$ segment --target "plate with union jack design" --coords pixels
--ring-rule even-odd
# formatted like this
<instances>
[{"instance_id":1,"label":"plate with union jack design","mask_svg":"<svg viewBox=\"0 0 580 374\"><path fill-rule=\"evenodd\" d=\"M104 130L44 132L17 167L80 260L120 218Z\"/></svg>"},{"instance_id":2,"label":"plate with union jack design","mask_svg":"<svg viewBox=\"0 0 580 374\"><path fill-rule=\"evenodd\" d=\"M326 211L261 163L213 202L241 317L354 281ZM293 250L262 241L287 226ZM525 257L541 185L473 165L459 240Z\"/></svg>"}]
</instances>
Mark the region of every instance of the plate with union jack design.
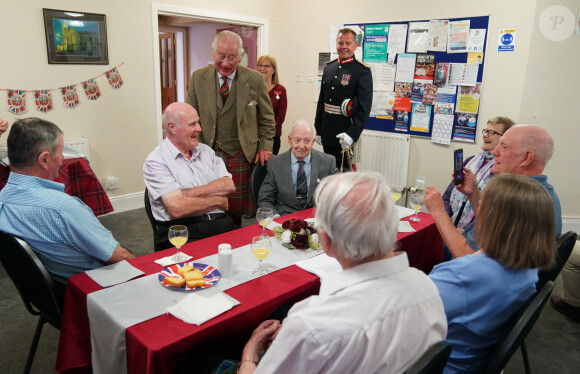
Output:
<instances>
[{"instance_id":1,"label":"plate with union jack design","mask_svg":"<svg viewBox=\"0 0 580 374\"><path fill-rule=\"evenodd\" d=\"M194 291L210 287L217 283L221 277L219 270L213 266L194 262L186 262L179 264L175 264L165 268L158 274L158 279L162 286L175 290L186 291ZM164 283L165 277L182 278L179 273L179 270L186 265L192 266L193 268L198 269L202 272L205 285L191 288L186 285L182 287L175 287Z\"/></svg>"}]
</instances>

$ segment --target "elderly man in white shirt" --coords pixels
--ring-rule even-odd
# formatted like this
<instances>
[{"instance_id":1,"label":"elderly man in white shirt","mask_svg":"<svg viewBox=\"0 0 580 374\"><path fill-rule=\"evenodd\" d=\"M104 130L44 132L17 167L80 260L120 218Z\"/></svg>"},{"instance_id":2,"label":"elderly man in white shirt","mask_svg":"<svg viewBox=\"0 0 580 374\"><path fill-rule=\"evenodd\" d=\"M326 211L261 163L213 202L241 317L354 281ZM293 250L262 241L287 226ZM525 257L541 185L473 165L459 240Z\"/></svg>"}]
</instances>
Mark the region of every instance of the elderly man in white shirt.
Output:
<instances>
[{"instance_id":1,"label":"elderly man in white shirt","mask_svg":"<svg viewBox=\"0 0 580 374\"><path fill-rule=\"evenodd\" d=\"M319 185L316 192L318 234L325 252L339 261L343 271L322 277L320 293L294 305L282 325L276 320L264 321L254 332L244 349L239 367L239 373L383 373L399 373L404 371L432 345L446 338L447 322L442 303L436 287L424 273L409 266L406 252L394 252L398 225L398 219L390 189L379 174L358 172L338 174L325 178Z\"/></svg>"},{"instance_id":2,"label":"elderly man in white shirt","mask_svg":"<svg viewBox=\"0 0 580 374\"><path fill-rule=\"evenodd\" d=\"M189 242L229 231L236 228L231 218L223 212L228 208L227 196L235 191L234 183L221 158L208 146L199 142L201 128L197 111L189 104L177 102L171 104L165 109L162 120L167 137L148 156L143 166L144 182L147 187L153 215L159 227L155 245L159 250L172 247L167 238L168 228L173 225L184 225L188 227Z\"/></svg>"}]
</instances>

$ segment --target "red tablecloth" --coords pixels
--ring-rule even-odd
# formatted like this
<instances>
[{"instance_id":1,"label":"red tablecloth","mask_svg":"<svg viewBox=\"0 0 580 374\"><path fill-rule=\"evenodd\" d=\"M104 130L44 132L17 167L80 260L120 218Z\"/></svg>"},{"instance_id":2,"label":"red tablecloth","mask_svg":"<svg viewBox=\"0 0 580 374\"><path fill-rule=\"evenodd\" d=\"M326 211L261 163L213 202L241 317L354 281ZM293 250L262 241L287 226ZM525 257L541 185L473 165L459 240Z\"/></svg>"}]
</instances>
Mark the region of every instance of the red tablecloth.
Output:
<instances>
[{"instance_id":1,"label":"red tablecloth","mask_svg":"<svg viewBox=\"0 0 580 374\"><path fill-rule=\"evenodd\" d=\"M65 185L65 192L70 195L80 198L85 204L91 208L96 216L112 212L113 208L107 195L87 160L83 158L72 158L63 160L63 163L59 171L59 176L54 180ZM10 168L0 165L0 190L4 187L7 182L9 176Z\"/></svg>"},{"instance_id":2,"label":"red tablecloth","mask_svg":"<svg viewBox=\"0 0 580 374\"><path fill-rule=\"evenodd\" d=\"M256 326L274 311L288 301L297 301L317 293L320 285L318 277L295 266L291 266L227 290L227 294L238 300L241 304L221 315L199 326L187 324L168 314L157 317L126 329L126 338L128 373L173 373L180 360L181 355L206 340L217 337L226 338L240 332ZM90 372L91 356L90 335L86 304L86 295L102 288L84 273L73 276L68 283L56 367L57 372ZM420 212L421 222L411 222L417 233L399 233L398 238L398 250L406 250L411 265L428 273L434 265L443 261L442 240L430 215ZM222 243L229 243L235 248L248 244L252 237L261 234L261 227L255 225L185 245L182 250L196 259L217 253L217 246ZM130 260L132 265L148 274L159 272L162 268L152 261L170 255L175 249L169 249ZM305 211L276 219L279 223L290 218L308 218L314 215L313 208Z\"/></svg>"}]
</instances>

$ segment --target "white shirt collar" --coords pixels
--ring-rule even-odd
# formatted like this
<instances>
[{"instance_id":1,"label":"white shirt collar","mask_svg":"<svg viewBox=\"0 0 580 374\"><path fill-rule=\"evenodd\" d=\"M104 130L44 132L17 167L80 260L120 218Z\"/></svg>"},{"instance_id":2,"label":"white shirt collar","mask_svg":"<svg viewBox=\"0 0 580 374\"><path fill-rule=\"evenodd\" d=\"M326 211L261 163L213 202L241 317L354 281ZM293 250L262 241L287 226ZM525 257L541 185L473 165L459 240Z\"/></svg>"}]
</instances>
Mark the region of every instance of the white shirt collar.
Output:
<instances>
[{"instance_id":1,"label":"white shirt collar","mask_svg":"<svg viewBox=\"0 0 580 374\"><path fill-rule=\"evenodd\" d=\"M234 82L233 81L233 80L237 71L237 68L233 73L227 76L228 78L228 83ZM216 70L218 76L218 80L220 83L221 85L223 75Z\"/></svg>"},{"instance_id":2,"label":"white shirt collar","mask_svg":"<svg viewBox=\"0 0 580 374\"><path fill-rule=\"evenodd\" d=\"M321 286L319 294L322 296L330 295L339 291L349 286L376 278L391 275L409 268L409 262L406 252L396 252L395 256L382 260L368 262L339 272L326 275L321 278Z\"/></svg>"},{"instance_id":3,"label":"white shirt collar","mask_svg":"<svg viewBox=\"0 0 580 374\"><path fill-rule=\"evenodd\" d=\"M306 162L304 163L306 164L310 164L311 158L311 154L313 153L309 153L302 161ZM293 164L298 162L298 160L292 152L290 149L291 157L291 162L292 166Z\"/></svg>"}]
</instances>

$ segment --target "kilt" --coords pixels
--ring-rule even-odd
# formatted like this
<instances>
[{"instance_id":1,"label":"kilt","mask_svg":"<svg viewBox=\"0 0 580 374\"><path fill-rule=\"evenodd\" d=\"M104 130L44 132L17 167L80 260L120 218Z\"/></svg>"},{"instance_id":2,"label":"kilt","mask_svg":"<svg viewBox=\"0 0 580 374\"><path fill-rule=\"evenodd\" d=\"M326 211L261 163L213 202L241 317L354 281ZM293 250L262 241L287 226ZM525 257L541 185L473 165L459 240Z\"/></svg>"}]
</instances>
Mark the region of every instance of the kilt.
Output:
<instances>
[{"instance_id":1,"label":"kilt","mask_svg":"<svg viewBox=\"0 0 580 374\"><path fill-rule=\"evenodd\" d=\"M228 212L234 216L248 215L254 213L256 209L251 196L251 184L250 184L253 165L247 162L246 158L243 152L239 152L238 154L231 156L218 148L218 152L225 156L227 160L226 166L228 170L232 175L232 178L235 185L236 191L228 196Z\"/></svg>"}]
</instances>

